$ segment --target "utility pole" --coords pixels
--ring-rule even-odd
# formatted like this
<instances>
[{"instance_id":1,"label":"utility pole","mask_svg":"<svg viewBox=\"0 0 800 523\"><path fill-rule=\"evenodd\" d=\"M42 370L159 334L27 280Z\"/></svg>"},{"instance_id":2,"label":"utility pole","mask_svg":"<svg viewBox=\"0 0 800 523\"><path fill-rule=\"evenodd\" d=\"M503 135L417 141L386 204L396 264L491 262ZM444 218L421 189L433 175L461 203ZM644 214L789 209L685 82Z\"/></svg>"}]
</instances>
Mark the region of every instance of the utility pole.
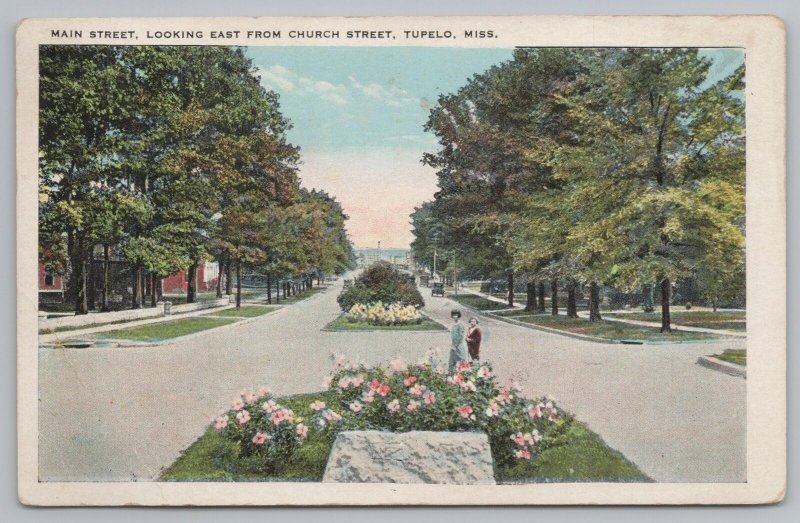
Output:
<instances>
[{"instance_id":1,"label":"utility pole","mask_svg":"<svg viewBox=\"0 0 800 523\"><path fill-rule=\"evenodd\" d=\"M433 268L433 273L432 277L435 282L436 279L436 270L437 256L437 252L435 247L434 249Z\"/></svg>"},{"instance_id":2,"label":"utility pole","mask_svg":"<svg viewBox=\"0 0 800 523\"><path fill-rule=\"evenodd\" d=\"M381 251L381 242L379 239L378 244L378 260L379 262L382 258Z\"/></svg>"}]
</instances>

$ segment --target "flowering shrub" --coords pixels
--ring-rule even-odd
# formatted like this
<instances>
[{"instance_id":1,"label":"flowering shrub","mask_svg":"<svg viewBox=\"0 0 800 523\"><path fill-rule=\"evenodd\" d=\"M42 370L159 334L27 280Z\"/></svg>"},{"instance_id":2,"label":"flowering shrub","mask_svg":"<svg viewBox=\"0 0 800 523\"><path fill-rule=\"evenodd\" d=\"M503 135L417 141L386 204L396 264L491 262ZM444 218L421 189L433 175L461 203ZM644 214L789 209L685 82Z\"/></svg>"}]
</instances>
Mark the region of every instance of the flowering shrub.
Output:
<instances>
[{"instance_id":1,"label":"flowering shrub","mask_svg":"<svg viewBox=\"0 0 800 523\"><path fill-rule=\"evenodd\" d=\"M360 275L356 278L352 287L344 290L337 298L342 311L348 312L356 303L366 304L379 302L388 303L400 303L417 307L424 307L424 301L416 286L413 276L401 272L389 263L384 261L380 261L371 265Z\"/></svg>"},{"instance_id":2,"label":"flowering shrub","mask_svg":"<svg viewBox=\"0 0 800 523\"><path fill-rule=\"evenodd\" d=\"M338 405L312 406L313 413L310 423L313 429L333 435L343 430L387 430L401 432L415 430L442 431L482 431L488 434L496 463L509 464L518 460L530 460L535 456L548 436L554 433L563 423L563 415L551 399L529 400L519 396L520 389L514 384L498 388L489 363L473 364L467 361L460 362L454 374L447 376L437 372L433 354L429 353L425 361L412 366L398 360L391 362L388 369L368 368L363 365L344 365L341 359L337 359L337 369L326 382L329 394L338 398Z\"/></svg>"},{"instance_id":3,"label":"flowering shrub","mask_svg":"<svg viewBox=\"0 0 800 523\"><path fill-rule=\"evenodd\" d=\"M270 472L292 461L311 432L331 443L337 433L344 430L383 430L400 432L416 430L439 431L482 431L488 434L496 466L506 466L533 459L564 424L565 416L550 399L530 400L521 397L519 387L512 385L498 387L490 365L461 361L453 375L439 373L432 352L419 364L408 364L399 360L392 361L388 368L369 368L362 364L345 364L342 357L336 358L336 369L324 383L328 390L306 405L311 416L307 423L276 401L265 388L254 393L245 391L233 402L231 410L217 419L213 427L229 442L233 443L238 452L233 458L247 470Z\"/></svg>"},{"instance_id":4,"label":"flowering shrub","mask_svg":"<svg viewBox=\"0 0 800 523\"><path fill-rule=\"evenodd\" d=\"M262 388L255 392L243 390L233 402L230 410L215 420L214 427L226 439L234 444L238 450L237 460L244 464L244 468L261 472L272 472L293 459L298 449L308 434L308 429L301 418L295 416L294 412L276 402L268 389Z\"/></svg>"},{"instance_id":5,"label":"flowering shrub","mask_svg":"<svg viewBox=\"0 0 800 523\"><path fill-rule=\"evenodd\" d=\"M415 306L409 305L398 302L385 306L381 301L371 304L367 304L355 303L346 313L346 318L351 322L366 322L373 325L401 325L418 324L422 322L423 316Z\"/></svg>"}]
</instances>

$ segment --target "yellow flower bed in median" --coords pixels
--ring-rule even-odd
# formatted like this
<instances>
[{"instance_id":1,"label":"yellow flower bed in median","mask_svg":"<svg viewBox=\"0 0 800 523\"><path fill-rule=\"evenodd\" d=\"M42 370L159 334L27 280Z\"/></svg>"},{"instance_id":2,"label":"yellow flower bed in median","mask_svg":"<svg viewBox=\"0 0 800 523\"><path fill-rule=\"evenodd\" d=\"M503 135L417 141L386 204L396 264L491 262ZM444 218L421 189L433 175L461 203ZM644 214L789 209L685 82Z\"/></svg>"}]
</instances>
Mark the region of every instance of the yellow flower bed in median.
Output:
<instances>
[{"instance_id":1,"label":"yellow flower bed in median","mask_svg":"<svg viewBox=\"0 0 800 523\"><path fill-rule=\"evenodd\" d=\"M418 324L422 322L423 316L417 307L410 305L405 305L399 302L388 304L384 304L380 301L375 303L367 304L355 303L345 315L349 322L365 322L375 325L401 325Z\"/></svg>"}]
</instances>

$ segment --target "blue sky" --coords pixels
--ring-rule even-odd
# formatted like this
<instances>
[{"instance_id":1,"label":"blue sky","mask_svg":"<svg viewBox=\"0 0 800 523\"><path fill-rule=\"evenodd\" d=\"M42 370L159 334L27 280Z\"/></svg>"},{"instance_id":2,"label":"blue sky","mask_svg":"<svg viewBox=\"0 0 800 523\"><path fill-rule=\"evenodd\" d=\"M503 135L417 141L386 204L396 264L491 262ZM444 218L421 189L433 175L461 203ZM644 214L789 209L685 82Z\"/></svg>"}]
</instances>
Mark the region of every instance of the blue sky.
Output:
<instances>
[{"instance_id":1,"label":"blue sky","mask_svg":"<svg viewBox=\"0 0 800 523\"><path fill-rule=\"evenodd\" d=\"M247 52L257 68L264 86L280 95L281 112L295 125L287 134L290 142L301 147L302 163L300 175L305 186L326 190L337 197L350 217L348 228L351 238L357 247L373 247L380 240L384 247L407 247L412 239L408 216L415 206L431 198L436 190L435 172L419 163L422 153L436 149L436 139L422 130L429 112L440 94L456 91L471 76L512 57L513 49L408 47L344 47L292 46L288 47L249 47ZM743 61L743 52L734 48L701 51L714 61L709 75L710 79L727 75Z\"/></svg>"}]
</instances>

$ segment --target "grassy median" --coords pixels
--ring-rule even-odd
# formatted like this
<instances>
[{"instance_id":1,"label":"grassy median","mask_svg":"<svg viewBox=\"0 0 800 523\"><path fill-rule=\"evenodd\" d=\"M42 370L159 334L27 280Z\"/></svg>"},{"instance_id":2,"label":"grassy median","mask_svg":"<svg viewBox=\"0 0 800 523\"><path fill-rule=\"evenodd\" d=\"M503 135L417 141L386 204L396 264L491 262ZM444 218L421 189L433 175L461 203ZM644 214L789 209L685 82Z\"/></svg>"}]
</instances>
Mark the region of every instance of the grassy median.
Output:
<instances>
[{"instance_id":1,"label":"grassy median","mask_svg":"<svg viewBox=\"0 0 800 523\"><path fill-rule=\"evenodd\" d=\"M566 332L612 340L651 341L662 341L666 342L689 341L718 339L719 336L712 334L674 330L669 333L661 333L659 328L635 325L606 320L592 322L584 318L569 318L563 315L555 316L548 314L533 314L522 311L510 311L512 314L501 314L522 322Z\"/></svg>"},{"instance_id":2,"label":"grassy median","mask_svg":"<svg viewBox=\"0 0 800 523\"><path fill-rule=\"evenodd\" d=\"M510 467L496 467L495 474L496 480L501 483L569 482L583 481L614 482L647 482L651 480L620 453L608 447L601 439L582 424L570 418L562 431L541 450L537 457L529 462L519 462ZM283 469L280 475L258 475L236 471L236 447L222 438L212 426L206 433L185 450L175 462L162 473L160 480L168 481L321 481L332 445L332 440L324 434L310 430L296 460ZM312 414L308 406L314 399L331 403L336 397L326 393L316 393L283 398L278 401L304 419L309 419Z\"/></svg>"},{"instance_id":3,"label":"grassy median","mask_svg":"<svg viewBox=\"0 0 800 523\"><path fill-rule=\"evenodd\" d=\"M193 317L148 324L128 328L109 331L97 334L97 338L112 339L123 339L137 341L152 342L170 339L234 323L236 319L224 318L214 318L206 317Z\"/></svg>"},{"instance_id":4,"label":"grassy median","mask_svg":"<svg viewBox=\"0 0 800 523\"><path fill-rule=\"evenodd\" d=\"M207 316L225 317L246 318L251 318L267 314L278 309L280 307L270 306L264 306L256 305L252 306L248 305L249 306L243 306L238 309L234 308L226 309L208 314Z\"/></svg>"}]
</instances>

